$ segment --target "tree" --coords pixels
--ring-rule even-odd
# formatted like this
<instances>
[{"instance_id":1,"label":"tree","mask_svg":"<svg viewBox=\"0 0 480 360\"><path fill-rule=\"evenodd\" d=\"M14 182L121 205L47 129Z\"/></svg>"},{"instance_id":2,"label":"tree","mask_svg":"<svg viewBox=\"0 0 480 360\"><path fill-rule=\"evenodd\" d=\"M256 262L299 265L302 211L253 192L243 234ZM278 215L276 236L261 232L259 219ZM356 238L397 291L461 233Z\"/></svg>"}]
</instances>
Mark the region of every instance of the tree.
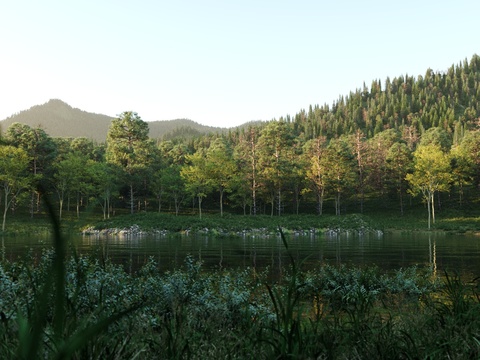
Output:
<instances>
[{"instance_id":1,"label":"tree","mask_svg":"<svg viewBox=\"0 0 480 360\"><path fill-rule=\"evenodd\" d=\"M347 140L344 137L330 141L325 153L325 170L325 185L327 190L334 195L335 203L335 211L336 215L340 215L341 211L341 198L343 194L355 184L356 178L353 162L354 160L352 151Z\"/></svg>"},{"instance_id":2,"label":"tree","mask_svg":"<svg viewBox=\"0 0 480 360\"><path fill-rule=\"evenodd\" d=\"M130 204L130 212L134 213L134 188L140 177L142 172L146 169L150 161L149 154L150 156L153 143L149 141L148 134L149 131L148 124L139 117L137 113L129 111L121 113L118 118L113 120L110 126L107 136L107 140L106 161L117 166L122 170L129 188Z\"/></svg>"},{"instance_id":3,"label":"tree","mask_svg":"<svg viewBox=\"0 0 480 360\"><path fill-rule=\"evenodd\" d=\"M458 187L459 199L459 205L462 206L463 198L463 191L465 184L471 182L472 178L472 162L471 164L467 151L459 145L454 145L450 151L451 171L453 183Z\"/></svg>"},{"instance_id":4,"label":"tree","mask_svg":"<svg viewBox=\"0 0 480 360\"><path fill-rule=\"evenodd\" d=\"M424 146L427 145L432 144L436 145L440 147L442 151L446 152L450 149L452 145L452 141L450 135L443 129L439 127L432 127L425 132L422 136L420 140L420 146Z\"/></svg>"},{"instance_id":5,"label":"tree","mask_svg":"<svg viewBox=\"0 0 480 360\"><path fill-rule=\"evenodd\" d=\"M366 171L365 177L370 191L373 191L377 197L383 196L389 182L387 160L388 153L392 146L400 141L400 134L393 129L389 129L375 135L375 136L368 140L367 145L366 167Z\"/></svg>"},{"instance_id":6,"label":"tree","mask_svg":"<svg viewBox=\"0 0 480 360\"><path fill-rule=\"evenodd\" d=\"M32 128L27 125L18 123L14 123L7 128L6 137L8 143L16 147L21 148L26 152L30 160L29 166L29 170L33 177L33 181L38 182L43 178L51 176L53 160L57 157L57 146L51 137L45 133L44 129L38 128ZM30 213L33 218L34 213L40 211L40 194L34 185L31 195Z\"/></svg>"},{"instance_id":7,"label":"tree","mask_svg":"<svg viewBox=\"0 0 480 360\"><path fill-rule=\"evenodd\" d=\"M176 164L172 164L163 170L162 177L162 182L164 191L167 197L174 201L175 214L178 215L179 214L180 208L183 203L186 196L186 191L184 181L184 179L181 175L181 166Z\"/></svg>"},{"instance_id":8,"label":"tree","mask_svg":"<svg viewBox=\"0 0 480 360\"><path fill-rule=\"evenodd\" d=\"M434 143L426 145L420 145L414 153L414 168L413 173L407 174L406 179L410 184L410 192L414 195L421 193L427 204L428 218L428 228L431 229L431 222L435 223L435 206L434 199L435 193L448 190L452 177L449 157L441 149L440 145Z\"/></svg>"},{"instance_id":9,"label":"tree","mask_svg":"<svg viewBox=\"0 0 480 360\"><path fill-rule=\"evenodd\" d=\"M271 203L271 214L273 217L275 198L277 201L277 212L279 216L282 211L282 191L292 174L294 157L293 146L293 134L288 124L284 121L272 121L262 129L258 144L259 156L259 162L263 183L263 189L268 198Z\"/></svg>"},{"instance_id":10,"label":"tree","mask_svg":"<svg viewBox=\"0 0 480 360\"><path fill-rule=\"evenodd\" d=\"M353 149L353 154L355 158L357 165L356 167L358 180L357 185L357 191L360 198L360 212L363 213L363 210L366 186L365 179L366 179L365 168L366 163L365 154L367 146L366 146L364 133L358 129L355 134L352 138Z\"/></svg>"},{"instance_id":11,"label":"tree","mask_svg":"<svg viewBox=\"0 0 480 360\"><path fill-rule=\"evenodd\" d=\"M469 166L468 175L472 176L473 183L476 187L480 187L480 131L468 131L459 146L459 152Z\"/></svg>"},{"instance_id":12,"label":"tree","mask_svg":"<svg viewBox=\"0 0 480 360\"><path fill-rule=\"evenodd\" d=\"M109 163L91 160L87 160L87 166L86 171L91 182L93 196L101 206L103 214L103 219L110 218L111 200L118 188L115 173L115 168Z\"/></svg>"},{"instance_id":13,"label":"tree","mask_svg":"<svg viewBox=\"0 0 480 360\"><path fill-rule=\"evenodd\" d=\"M322 215L323 211L323 204L326 186L326 174L327 170L326 165L326 137L318 137L318 138L308 141L305 145L304 157L306 158L306 179L309 181L310 187L314 192L317 199L317 210L319 215Z\"/></svg>"},{"instance_id":14,"label":"tree","mask_svg":"<svg viewBox=\"0 0 480 360\"><path fill-rule=\"evenodd\" d=\"M195 154L187 156L187 161L191 164L184 166L181 170L181 175L185 182L186 190L198 199L199 218L202 218L202 202L203 200L213 188L213 183L206 165L206 159L203 153L199 149Z\"/></svg>"},{"instance_id":15,"label":"tree","mask_svg":"<svg viewBox=\"0 0 480 360\"><path fill-rule=\"evenodd\" d=\"M23 149L8 145L0 145L0 185L3 189L4 203L4 207L2 227L2 231L5 231L7 212L12 202L20 192L30 186L32 178L27 173L30 160L27 153Z\"/></svg>"},{"instance_id":16,"label":"tree","mask_svg":"<svg viewBox=\"0 0 480 360\"><path fill-rule=\"evenodd\" d=\"M211 144L206 154L206 166L209 170L209 175L212 181L212 185L218 189L220 196L220 213L223 217L223 200L225 191L231 191L231 180L233 177L236 169L231 150L226 142L223 138L217 138Z\"/></svg>"},{"instance_id":17,"label":"tree","mask_svg":"<svg viewBox=\"0 0 480 360\"><path fill-rule=\"evenodd\" d=\"M238 190L245 192L245 187L248 186L250 191L251 200L247 201L246 196L240 195L245 212L246 203L249 203L251 207L251 214L256 215L257 211L257 204L258 176L259 159L257 146L258 140L258 129L252 126L245 132L244 132L234 150L234 159L237 166L237 175L240 177L236 179L235 183Z\"/></svg>"},{"instance_id":18,"label":"tree","mask_svg":"<svg viewBox=\"0 0 480 360\"><path fill-rule=\"evenodd\" d=\"M386 167L387 177L395 189L399 197L400 207L400 211L403 216L404 211L403 196L406 188L406 182L405 178L411 166L411 153L407 145L403 143L398 142L393 144L387 152L386 161Z\"/></svg>"},{"instance_id":19,"label":"tree","mask_svg":"<svg viewBox=\"0 0 480 360\"><path fill-rule=\"evenodd\" d=\"M54 187L58 197L59 203L59 218L61 221L65 196L70 196L70 192L77 191L77 217L79 213L78 193L81 192L84 186L84 179L86 176L86 169L87 159L78 153L69 153L64 159L57 162L54 166L56 171L53 177Z\"/></svg>"}]
</instances>

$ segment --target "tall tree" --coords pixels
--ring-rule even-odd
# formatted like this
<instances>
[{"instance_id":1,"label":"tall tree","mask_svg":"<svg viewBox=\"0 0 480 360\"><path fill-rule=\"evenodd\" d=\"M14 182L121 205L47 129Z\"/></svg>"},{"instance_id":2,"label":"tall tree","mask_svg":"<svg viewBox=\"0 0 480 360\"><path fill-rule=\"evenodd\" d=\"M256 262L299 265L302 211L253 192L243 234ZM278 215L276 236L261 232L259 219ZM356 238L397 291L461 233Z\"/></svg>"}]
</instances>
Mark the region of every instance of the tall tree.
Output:
<instances>
[{"instance_id":1,"label":"tall tree","mask_svg":"<svg viewBox=\"0 0 480 360\"><path fill-rule=\"evenodd\" d=\"M189 165L184 166L181 170L181 175L185 182L185 186L188 192L189 192L198 199L198 203L199 217L202 218L202 200L209 194L213 187L213 182L209 174L209 168L207 167L205 155L201 151L197 151L195 154L187 156L187 158Z\"/></svg>"},{"instance_id":2,"label":"tall tree","mask_svg":"<svg viewBox=\"0 0 480 360\"><path fill-rule=\"evenodd\" d=\"M366 178L365 170L366 160L366 149L365 136L363 132L358 128L352 139L352 148L353 152L356 162L357 178L358 176L357 187L357 193L360 199L360 212L363 213L364 202L366 186L365 180Z\"/></svg>"},{"instance_id":3,"label":"tall tree","mask_svg":"<svg viewBox=\"0 0 480 360\"><path fill-rule=\"evenodd\" d=\"M184 179L181 175L182 166L175 164L171 164L163 170L162 175L162 181L163 187L165 194L168 199L173 200L175 210L175 214L178 215L181 207L187 195L185 186Z\"/></svg>"},{"instance_id":4,"label":"tall tree","mask_svg":"<svg viewBox=\"0 0 480 360\"><path fill-rule=\"evenodd\" d=\"M18 123L14 123L7 128L6 137L7 142L14 146L21 148L26 152L30 160L29 170L33 177L33 181L37 182L52 175L53 170L52 165L57 153L57 148L55 143L51 137L45 133L44 129L38 128L32 128L27 125ZM40 194L34 185L31 193L30 214L33 218L34 213L40 211Z\"/></svg>"},{"instance_id":5,"label":"tall tree","mask_svg":"<svg viewBox=\"0 0 480 360\"><path fill-rule=\"evenodd\" d=\"M30 186L32 178L27 172L30 159L27 153L23 149L8 145L0 145L0 185L3 189L4 203L4 208L2 226L2 231L5 231L7 212L12 202L19 193Z\"/></svg>"},{"instance_id":6,"label":"tall tree","mask_svg":"<svg viewBox=\"0 0 480 360\"><path fill-rule=\"evenodd\" d=\"M217 138L211 143L206 155L207 162L206 166L209 170L209 174L212 181L212 185L218 189L220 196L220 213L223 218L223 205L224 193L231 190L231 180L234 176L236 168L233 158L232 151L224 138Z\"/></svg>"},{"instance_id":7,"label":"tall tree","mask_svg":"<svg viewBox=\"0 0 480 360\"><path fill-rule=\"evenodd\" d=\"M341 197L356 183L356 175L355 171L353 153L348 140L344 137L330 141L325 154L326 167L325 180L327 190L334 196L335 202L335 211L336 215L341 215Z\"/></svg>"},{"instance_id":8,"label":"tall tree","mask_svg":"<svg viewBox=\"0 0 480 360\"><path fill-rule=\"evenodd\" d=\"M306 142L305 147L304 154L306 166L306 177L309 182L309 187L315 194L317 201L317 210L319 215L322 215L323 211L323 204L326 186L326 178L327 166L325 154L326 154L326 137L319 137Z\"/></svg>"},{"instance_id":9,"label":"tall tree","mask_svg":"<svg viewBox=\"0 0 480 360\"><path fill-rule=\"evenodd\" d=\"M65 197L70 197L71 193L75 192L77 196L77 217L79 214L79 194L84 190L85 186L86 170L87 160L81 153L70 153L65 156L65 158L55 163L55 173L53 177L54 188L57 193L59 202L59 218L62 219L63 208Z\"/></svg>"},{"instance_id":10,"label":"tall tree","mask_svg":"<svg viewBox=\"0 0 480 360\"><path fill-rule=\"evenodd\" d=\"M427 205L428 217L428 228L431 229L431 222L435 223L435 206L434 197L437 192L446 191L449 189L449 185L452 179L449 155L444 153L439 144L429 144L427 145L420 145L414 153L414 168L413 173L407 174L406 179L410 185L410 192L414 195L421 193Z\"/></svg>"},{"instance_id":11,"label":"tall tree","mask_svg":"<svg viewBox=\"0 0 480 360\"><path fill-rule=\"evenodd\" d=\"M130 212L134 213L134 191L143 171L147 168L150 161L150 156L153 145L148 136L149 129L147 123L140 118L137 113L130 111L125 111L118 118L113 120L110 126L107 136L107 141L106 160L122 169L125 177L126 184L128 184L130 201Z\"/></svg>"},{"instance_id":12,"label":"tall tree","mask_svg":"<svg viewBox=\"0 0 480 360\"><path fill-rule=\"evenodd\" d=\"M91 181L92 193L93 196L101 207L103 214L103 219L110 218L112 203L112 196L117 193L118 186L118 182L115 175L115 170L111 164L104 162L88 160L86 166L86 172Z\"/></svg>"},{"instance_id":13,"label":"tall tree","mask_svg":"<svg viewBox=\"0 0 480 360\"><path fill-rule=\"evenodd\" d=\"M405 178L412 165L411 153L408 147L405 143L396 142L388 150L386 158L386 168L387 178L399 197L400 211L403 216L404 213L404 203L403 198L407 184Z\"/></svg>"},{"instance_id":14,"label":"tall tree","mask_svg":"<svg viewBox=\"0 0 480 360\"><path fill-rule=\"evenodd\" d=\"M387 159L388 153L392 146L400 140L400 135L395 129L389 129L377 134L367 141L367 148L368 156L366 156L366 183L368 184L369 190L374 192L377 197L382 197L387 189L387 185L389 180L387 168Z\"/></svg>"},{"instance_id":15,"label":"tall tree","mask_svg":"<svg viewBox=\"0 0 480 360\"><path fill-rule=\"evenodd\" d=\"M262 129L258 144L259 154L259 161L263 182L263 188L271 203L271 214L273 217L275 200L277 200L277 212L279 216L282 212L283 204L282 202L283 196L282 192L292 173L294 157L293 146L293 134L288 124L284 121L272 121Z\"/></svg>"},{"instance_id":16,"label":"tall tree","mask_svg":"<svg viewBox=\"0 0 480 360\"><path fill-rule=\"evenodd\" d=\"M243 191L245 190L245 184L248 184L250 190L251 200L247 201L245 197L241 195L243 206L249 203L251 207L251 214L256 216L258 204L257 193L259 184L258 177L259 158L258 151L258 128L252 126L245 132L244 132L234 150L234 159L237 165L237 173L240 178L236 180L237 188Z\"/></svg>"},{"instance_id":17,"label":"tall tree","mask_svg":"<svg viewBox=\"0 0 480 360\"><path fill-rule=\"evenodd\" d=\"M466 161L469 166L468 172L471 177L476 188L480 187L480 130L474 131L468 131L459 146L458 150L465 162Z\"/></svg>"}]
</instances>

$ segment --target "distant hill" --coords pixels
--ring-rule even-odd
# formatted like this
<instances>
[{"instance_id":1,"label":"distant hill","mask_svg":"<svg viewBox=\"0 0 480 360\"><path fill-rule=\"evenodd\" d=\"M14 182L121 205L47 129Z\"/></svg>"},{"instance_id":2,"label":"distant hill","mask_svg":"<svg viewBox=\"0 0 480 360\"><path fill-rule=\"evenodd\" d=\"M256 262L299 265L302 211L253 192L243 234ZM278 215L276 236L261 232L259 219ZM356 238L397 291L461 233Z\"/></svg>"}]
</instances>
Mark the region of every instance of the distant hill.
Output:
<instances>
[{"instance_id":1,"label":"distant hill","mask_svg":"<svg viewBox=\"0 0 480 360\"><path fill-rule=\"evenodd\" d=\"M42 105L36 105L27 110L22 111L5 119L0 121L0 125L3 132L7 130L10 125L16 122L28 125L33 128L38 127L42 128L48 134L53 137L84 137L92 139L100 143L105 141L110 124L113 118L106 115L91 113L74 108L62 101L57 99L53 99ZM173 137L173 135L182 133L189 134L201 134L224 131L227 129L205 126L188 119L178 119L176 120L153 121L148 122L150 130L149 134L151 138Z\"/></svg>"}]
</instances>

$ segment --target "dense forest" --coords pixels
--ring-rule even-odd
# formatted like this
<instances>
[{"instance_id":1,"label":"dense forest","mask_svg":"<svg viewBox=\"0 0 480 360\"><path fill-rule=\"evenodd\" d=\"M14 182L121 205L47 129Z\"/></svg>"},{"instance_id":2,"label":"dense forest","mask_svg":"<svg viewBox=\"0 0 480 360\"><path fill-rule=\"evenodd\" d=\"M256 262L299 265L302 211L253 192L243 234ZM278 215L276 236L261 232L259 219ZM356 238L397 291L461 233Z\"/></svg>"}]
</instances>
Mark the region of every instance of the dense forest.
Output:
<instances>
[{"instance_id":1,"label":"dense forest","mask_svg":"<svg viewBox=\"0 0 480 360\"><path fill-rule=\"evenodd\" d=\"M111 122L106 141L98 144L86 138L52 138L41 129L18 123L11 124L2 135L0 150L0 181L5 219L8 213L30 212L32 216L42 211L39 188L56 199L60 216L65 209L75 210L78 215L87 208L98 207L106 219L120 212L158 211L176 213L195 212L202 216L202 212L280 215L284 214L365 212L378 206L403 213L407 208L425 202L430 226L445 200L461 209L471 207L480 197L480 57L475 55L443 72L426 71L425 76L404 76L372 82L329 105L313 105L297 114L224 132L183 136L181 131L167 139L155 139L149 136L149 125L135 112L125 112Z\"/></svg>"}]
</instances>

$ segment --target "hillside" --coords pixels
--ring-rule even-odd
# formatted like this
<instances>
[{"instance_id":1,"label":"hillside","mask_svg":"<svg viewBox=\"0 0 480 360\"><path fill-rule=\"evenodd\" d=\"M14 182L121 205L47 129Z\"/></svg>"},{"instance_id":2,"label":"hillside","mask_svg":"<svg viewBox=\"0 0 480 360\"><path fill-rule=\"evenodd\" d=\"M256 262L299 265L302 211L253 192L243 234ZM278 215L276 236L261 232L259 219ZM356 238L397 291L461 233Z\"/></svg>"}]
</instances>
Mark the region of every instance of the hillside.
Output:
<instances>
[{"instance_id":1,"label":"hillside","mask_svg":"<svg viewBox=\"0 0 480 360\"><path fill-rule=\"evenodd\" d=\"M106 115L91 113L74 108L62 101L57 99L53 99L44 104L33 106L30 109L22 111L5 119L0 122L0 126L3 132L12 124L16 122L28 125L32 127L41 127L48 134L53 137L84 137L92 139L98 142L104 142L111 122L112 118ZM201 134L213 132L219 132L226 129L204 126L193 121L185 119L179 119L177 120L169 120L148 122L150 130L150 138L156 138L169 137L169 134L183 132L189 134Z\"/></svg>"},{"instance_id":2,"label":"hillside","mask_svg":"<svg viewBox=\"0 0 480 360\"><path fill-rule=\"evenodd\" d=\"M424 76L420 75L416 77L405 74L391 79L387 77L384 83L379 80L372 81L370 88L366 84L345 96L341 96L333 105L310 105L308 110L303 109L293 116L286 115L285 120L293 123L297 132L303 133L306 139L322 136L334 138L344 135L354 134L360 129L368 139L387 129L396 129L403 133L404 137L416 138L432 127L439 127L453 135L453 141L458 142L467 130L478 129L480 125L480 56L475 54L470 60L466 59L460 63L452 66L444 71L434 71L428 68Z\"/></svg>"}]
</instances>

